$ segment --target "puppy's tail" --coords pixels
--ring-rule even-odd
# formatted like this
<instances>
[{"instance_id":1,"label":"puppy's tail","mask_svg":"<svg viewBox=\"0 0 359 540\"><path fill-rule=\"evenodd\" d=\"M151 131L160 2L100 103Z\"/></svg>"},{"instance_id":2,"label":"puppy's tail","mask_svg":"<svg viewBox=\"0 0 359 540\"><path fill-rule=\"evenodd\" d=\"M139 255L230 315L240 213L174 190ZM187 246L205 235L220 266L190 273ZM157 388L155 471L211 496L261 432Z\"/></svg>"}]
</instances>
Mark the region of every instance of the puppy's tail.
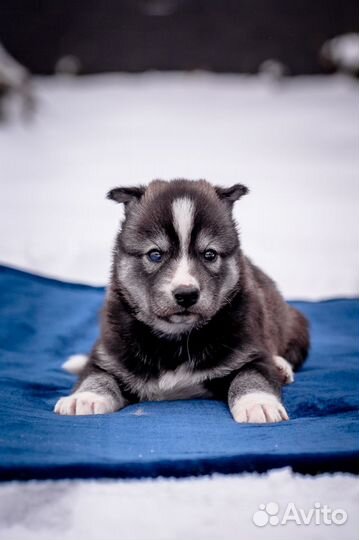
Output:
<instances>
[{"instance_id":1,"label":"puppy's tail","mask_svg":"<svg viewBox=\"0 0 359 540\"><path fill-rule=\"evenodd\" d=\"M88 360L88 356L86 355L80 354L76 354L68 357L68 359L62 364L62 368L66 371L70 373L75 375L79 375L84 369L86 367Z\"/></svg>"}]
</instances>

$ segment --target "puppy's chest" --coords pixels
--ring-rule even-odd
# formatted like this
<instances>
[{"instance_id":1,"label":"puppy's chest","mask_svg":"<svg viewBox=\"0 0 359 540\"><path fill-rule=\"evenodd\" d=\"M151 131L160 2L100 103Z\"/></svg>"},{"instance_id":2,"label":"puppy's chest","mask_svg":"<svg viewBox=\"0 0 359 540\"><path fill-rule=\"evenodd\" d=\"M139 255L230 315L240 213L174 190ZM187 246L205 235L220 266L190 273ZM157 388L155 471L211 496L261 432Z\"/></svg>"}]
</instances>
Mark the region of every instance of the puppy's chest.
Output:
<instances>
[{"instance_id":1,"label":"puppy's chest","mask_svg":"<svg viewBox=\"0 0 359 540\"><path fill-rule=\"evenodd\" d=\"M144 401L149 400L153 401L185 399L204 397L213 397L213 393L208 388L208 383L211 379L228 374L228 369L223 367L223 359L208 346L204 347L202 343L191 343L191 348L189 352L187 343L182 343L175 347L171 344L163 343L159 346L154 347L149 343L141 344L135 358L137 359L135 370L133 363L133 353L128 356L129 360L126 364L128 376L126 383L129 389L138 396L139 400Z\"/></svg>"},{"instance_id":2,"label":"puppy's chest","mask_svg":"<svg viewBox=\"0 0 359 540\"><path fill-rule=\"evenodd\" d=\"M131 381L133 388L141 400L146 401L146 400L153 401L169 400L186 399L204 397L211 397L211 393L206 387L204 382L210 378L210 373L206 372L194 372L183 365L174 370L161 372L158 377L153 377L146 381L142 380Z\"/></svg>"}]
</instances>

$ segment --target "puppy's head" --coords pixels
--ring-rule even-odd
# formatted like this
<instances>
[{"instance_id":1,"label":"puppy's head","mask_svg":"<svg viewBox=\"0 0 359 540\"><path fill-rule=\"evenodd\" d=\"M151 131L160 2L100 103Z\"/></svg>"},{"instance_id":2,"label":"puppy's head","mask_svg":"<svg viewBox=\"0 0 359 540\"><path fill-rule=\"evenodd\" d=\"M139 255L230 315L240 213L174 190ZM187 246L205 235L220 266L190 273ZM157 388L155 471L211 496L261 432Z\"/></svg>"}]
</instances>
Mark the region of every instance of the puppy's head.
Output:
<instances>
[{"instance_id":1,"label":"puppy's head","mask_svg":"<svg viewBox=\"0 0 359 540\"><path fill-rule=\"evenodd\" d=\"M185 333L206 323L229 299L236 287L239 277L239 239L232 216L232 204L248 191L246 187L238 184L228 188L213 187L205 181L174 180L170 182L155 180L146 187L119 187L110 191L107 197L125 205L125 219L116 241L114 269L122 291L136 316L160 334L176 336Z\"/></svg>"}]
</instances>

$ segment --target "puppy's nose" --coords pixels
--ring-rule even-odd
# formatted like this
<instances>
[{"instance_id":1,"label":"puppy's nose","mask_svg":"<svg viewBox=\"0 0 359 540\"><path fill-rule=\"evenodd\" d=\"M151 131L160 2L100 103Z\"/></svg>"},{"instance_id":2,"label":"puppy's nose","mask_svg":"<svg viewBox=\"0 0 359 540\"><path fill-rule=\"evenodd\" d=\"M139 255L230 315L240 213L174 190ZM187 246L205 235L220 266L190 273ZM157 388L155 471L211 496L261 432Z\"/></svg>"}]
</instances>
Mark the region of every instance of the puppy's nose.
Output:
<instances>
[{"instance_id":1,"label":"puppy's nose","mask_svg":"<svg viewBox=\"0 0 359 540\"><path fill-rule=\"evenodd\" d=\"M182 307L187 308L193 305L198 301L199 295L199 291L197 288L189 287L182 286L177 288L172 292L178 305Z\"/></svg>"}]
</instances>

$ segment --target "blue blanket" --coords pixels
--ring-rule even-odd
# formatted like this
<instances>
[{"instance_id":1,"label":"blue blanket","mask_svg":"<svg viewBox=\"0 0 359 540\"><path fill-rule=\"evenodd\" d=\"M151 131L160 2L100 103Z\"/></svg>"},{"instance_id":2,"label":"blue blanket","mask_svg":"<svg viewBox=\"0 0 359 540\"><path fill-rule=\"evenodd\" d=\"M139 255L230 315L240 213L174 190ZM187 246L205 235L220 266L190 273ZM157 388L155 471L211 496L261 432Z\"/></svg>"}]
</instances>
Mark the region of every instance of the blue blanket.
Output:
<instances>
[{"instance_id":1,"label":"blue blanket","mask_svg":"<svg viewBox=\"0 0 359 540\"><path fill-rule=\"evenodd\" d=\"M61 417L52 412L56 399L69 393L76 378L60 369L68 355L88 351L98 334L98 315L104 296L104 289L58 282L0 266L0 379L0 479L86 477L151 477L159 475L179 476L218 472L263 471L276 467L292 466L294 470L312 473L323 471L353 471L357 469L359 442L358 419L359 394L358 377L358 304L356 300L334 300L316 303L294 302L311 320L312 348L309 360L297 375L295 384L285 388L284 399L291 421L272 425L239 425L233 421L225 403L208 400L146 403L130 406L117 413L105 416Z\"/></svg>"}]
</instances>

